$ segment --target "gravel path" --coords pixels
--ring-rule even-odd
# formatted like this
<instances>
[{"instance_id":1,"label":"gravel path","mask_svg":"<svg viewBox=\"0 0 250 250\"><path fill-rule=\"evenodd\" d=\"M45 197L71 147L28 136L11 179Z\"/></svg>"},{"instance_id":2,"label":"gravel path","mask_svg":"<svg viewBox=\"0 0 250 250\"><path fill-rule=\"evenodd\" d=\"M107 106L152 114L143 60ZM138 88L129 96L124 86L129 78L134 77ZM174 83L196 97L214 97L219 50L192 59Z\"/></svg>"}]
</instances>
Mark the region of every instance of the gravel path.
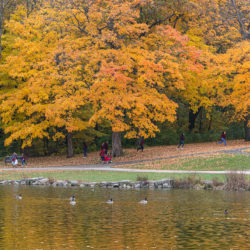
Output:
<instances>
[{"instance_id":1,"label":"gravel path","mask_svg":"<svg viewBox=\"0 0 250 250\"><path fill-rule=\"evenodd\" d=\"M12 169L14 168L8 169L0 169L0 170L7 171L13 170L16 171L24 171L29 170L33 171L56 170L65 170L63 171L71 170L69 171L76 170L83 170L90 171L88 170L99 171L103 171L124 172L128 172L149 173L177 173L204 174L227 174L232 172L233 171L195 171L175 170L153 170L137 169L133 169L125 168L127 169L121 168L114 168L110 167L110 165L106 167L103 167L103 165L96 167L94 166L96 165L89 165L87 166L80 166L60 167L56 167L50 168L52 167L38 168L30 168L26 169L18 168ZM250 175L250 170L245 170L247 171L234 171L234 172L239 173L243 173L247 175Z\"/></svg>"},{"instance_id":2,"label":"gravel path","mask_svg":"<svg viewBox=\"0 0 250 250\"><path fill-rule=\"evenodd\" d=\"M113 163L105 165L106 164L91 164L85 165L65 166L47 167L39 168L35 167L29 168L0 168L0 171L8 171L12 170L17 171L26 171L33 170L31 171L58 170L95 170L103 171L126 172L144 172L167 173L192 173L215 174L226 174L232 171L195 171L173 170L147 170L143 169L115 168L111 168L114 166L128 165L138 163L162 160L176 158L182 158L186 157L202 155L219 153L226 154L233 154L250 155L250 152L244 152L242 151L250 148L250 147L245 147L234 150L221 150L213 152L205 152L188 154L178 155L171 156L158 158L150 159L139 160L123 162ZM238 173L242 173L250 175L250 169L245 171L238 171Z\"/></svg>"}]
</instances>

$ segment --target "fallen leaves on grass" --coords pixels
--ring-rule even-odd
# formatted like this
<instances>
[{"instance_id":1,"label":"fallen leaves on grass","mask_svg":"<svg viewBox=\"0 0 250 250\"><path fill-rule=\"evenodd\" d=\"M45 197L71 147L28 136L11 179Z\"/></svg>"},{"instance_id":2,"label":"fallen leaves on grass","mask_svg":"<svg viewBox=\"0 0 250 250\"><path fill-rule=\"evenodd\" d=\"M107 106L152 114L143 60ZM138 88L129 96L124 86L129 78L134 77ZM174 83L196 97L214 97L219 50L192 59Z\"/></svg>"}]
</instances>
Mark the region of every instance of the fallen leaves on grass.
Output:
<instances>
[{"instance_id":1,"label":"fallen leaves on grass","mask_svg":"<svg viewBox=\"0 0 250 250\"><path fill-rule=\"evenodd\" d=\"M245 147L250 146L250 142L246 142L242 140L235 140L233 141L228 141L226 148L224 145L218 144L215 142L200 143L186 144L183 150L176 151L176 145L167 146L145 147L144 152L138 151L137 153L136 149L124 149L124 155L120 157L113 158L113 163L120 162L136 161L138 160L153 159L183 155L190 154L204 153L206 152L211 153L215 152L219 150L226 150L237 149L241 147ZM40 157L28 158L28 165L24 168L36 167L41 168L45 167L66 166L73 166L91 164L100 164L99 152L89 152L87 158L82 158L83 154L76 155L72 158L66 158L66 156L54 156ZM137 164L137 169L141 167L147 169L161 169L166 168L171 165L175 164L177 168L183 166L183 159L177 158L171 158L173 159L161 160L152 162L148 162L146 166L143 162L143 165ZM12 168L12 165L5 166L4 162L0 162L0 168ZM201 155L197 156L202 159L202 158L207 157L207 155ZM129 168L134 166L132 163ZM194 159L194 156L190 157ZM128 168L128 165L124 166Z\"/></svg>"}]
</instances>

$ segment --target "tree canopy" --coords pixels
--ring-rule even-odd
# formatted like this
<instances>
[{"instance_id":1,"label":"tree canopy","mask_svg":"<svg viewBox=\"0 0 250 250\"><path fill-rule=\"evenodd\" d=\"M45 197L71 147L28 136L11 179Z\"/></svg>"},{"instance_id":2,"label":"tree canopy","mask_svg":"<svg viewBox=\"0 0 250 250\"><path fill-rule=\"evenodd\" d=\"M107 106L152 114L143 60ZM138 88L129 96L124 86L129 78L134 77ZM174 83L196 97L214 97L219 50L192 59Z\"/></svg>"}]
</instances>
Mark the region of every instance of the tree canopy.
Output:
<instances>
[{"instance_id":1,"label":"tree canopy","mask_svg":"<svg viewBox=\"0 0 250 250\"><path fill-rule=\"evenodd\" d=\"M187 106L195 119L202 108L206 112L206 116L209 121L214 108L219 107L230 107L234 113L234 118L247 121L249 114L249 26L246 19L249 14L249 5L246 1L223 0L209 0L199 1L180 0L176 1L168 0L63 0L44 0L36 4L30 1L30 5L25 5L21 2L5 21L3 41L3 55L0 66L1 76L0 112L2 127L7 135L5 143L7 146L16 140L22 140L22 147L31 146L35 138L45 138L57 140L77 131L84 131L106 121L114 133L124 132L127 138L154 137L159 130L159 124L166 122L175 122L177 115L177 108L181 103Z\"/></svg>"}]
</instances>

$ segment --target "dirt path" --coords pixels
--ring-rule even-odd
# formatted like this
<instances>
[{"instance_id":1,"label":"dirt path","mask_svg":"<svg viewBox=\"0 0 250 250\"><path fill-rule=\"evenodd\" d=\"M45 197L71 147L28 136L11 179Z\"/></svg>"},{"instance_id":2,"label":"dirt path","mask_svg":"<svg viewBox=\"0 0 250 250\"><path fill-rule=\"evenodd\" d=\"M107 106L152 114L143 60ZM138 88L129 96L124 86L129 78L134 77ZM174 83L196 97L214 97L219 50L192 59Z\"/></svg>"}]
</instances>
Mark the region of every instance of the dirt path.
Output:
<instances>
[{"instance_id":1,"label":"dirt path","mask_svg":"<svg viewBox=\"0 0 250 250\"><path fill-rule=\"evenodd\" d=\"M139 169L119 168L116 166L121 166L133 164L138 163L153 161L157 161L167 159L182 158L202 155L215 154L237 154L250 155L250 152L243 152L250 148L250 147L244 147L232 149L212 151L208 152L199 152L187 154L177 154L169 156L162 157L150 159L142 159L123 162L115 162L107 165L101 164L86 164L82 165L62 166L56 166L50 167L52 166L43 167L13 168L0 168L0 171L7 171L11 170L16 171L23 171L28 170L26 171L47 170L100 170L104 171L137 172L143 172L176 173L192 173L225 174L231 171L194 171L172 170L151 170ZM250 175L250 170L245 171L238 171L243 172L248 175Z\"/></svg>"},{"instance_id":2,"label":"dirt path","mask_svg":"<svg viewBox=\"0 0 250 250\"><path fill-rule=\"evenodd\" d=\"M124 149L124 155L113 159L113 163L122 164L126 163L130 164L134 162L147 161L157 160L162 159L169 159L180 158L190 156L210 154L218 152L226 150L228 153L231 149L235 153L242 148L250 148L250 142L246 142L242 140L235 140L231 141L228 141L226 147L223 145L215 142L199 143L186 144L183 150L176 151L176 145L166 146L159 146L149 147L145 146L144 152L137 152L135 148ZM36 157L28 158L28 166L25 167L29 168L38 167L38 168L62 166L72 166L95 165L100 165L99 152L88 152L88 158L83 158L83 154L76 155L72 158L68 158L64 155L60 156ZM11 164L6 167L3 160L0 164L0 168L12 168ZM237 153L245 154L242 151Z\"/></svg>"},{"instance_id":3,"label":"dirt path","mask_svg":"<svg viewBox=\"0 0 250 250\"><path fill-rule=\"evenodd\" d=\"M105 167L101 166L97 167L93 166L72 166L70 167L56 167L50 168L52 167L38 168L32 168L24 169L20 168L16 169L0 169L0 171L11 171L9 170L18 171L42 171L59 170L67 171L65 170L72 171L76 170L97 171L103 171L124 172L128 172L149 173L179 173L200 174L228 174L232 172L233 171L194 171L174 170L151 170L139 169L119 168L113 168L109 166ZM250 170L245 170L247 171L234 171L237 173L243 173L247 175L250 175Z\"/></svg>"}]
</instances>

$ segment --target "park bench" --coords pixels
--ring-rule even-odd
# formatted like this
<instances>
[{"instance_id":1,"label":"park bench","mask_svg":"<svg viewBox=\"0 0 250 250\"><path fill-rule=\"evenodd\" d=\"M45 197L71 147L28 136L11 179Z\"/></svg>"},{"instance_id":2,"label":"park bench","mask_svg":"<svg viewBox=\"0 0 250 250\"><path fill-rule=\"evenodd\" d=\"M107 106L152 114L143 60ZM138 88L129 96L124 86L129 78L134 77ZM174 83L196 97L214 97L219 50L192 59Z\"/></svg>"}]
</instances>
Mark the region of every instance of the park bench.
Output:
<instances>
[{"instance_id":1,"label":"park bench","mask_svg":"<svg viewBox=\"0 0 250 250\"><path fill-rule=\"evenodd\" d=\"M12 156L6 156L5 159L5 165L9 164L7 163L12 163ZM18 160L18 165L21 165L22 157L23 156L16 156L17 162Z\"/></svg>"}]
</instances>

